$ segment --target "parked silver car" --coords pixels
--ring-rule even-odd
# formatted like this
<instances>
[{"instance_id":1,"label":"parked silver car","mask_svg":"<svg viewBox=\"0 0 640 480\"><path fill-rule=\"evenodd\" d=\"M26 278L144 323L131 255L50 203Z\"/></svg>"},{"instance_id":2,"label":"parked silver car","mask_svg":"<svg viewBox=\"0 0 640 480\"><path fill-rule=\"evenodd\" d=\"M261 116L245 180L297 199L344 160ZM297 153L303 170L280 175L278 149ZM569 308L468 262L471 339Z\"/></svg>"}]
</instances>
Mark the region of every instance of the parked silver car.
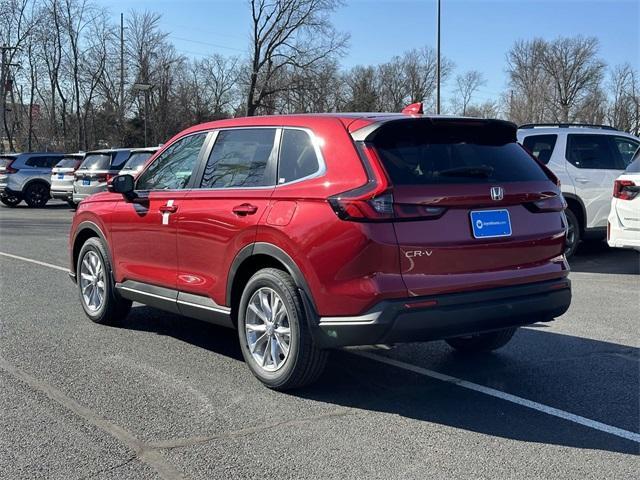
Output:
<instances>
[{"instance_id":1,"label":"parked silver car","mask_svg":"<svg viewBox=\"0 0 640 480\"><path fill-rule=\"evenodd\" d=\"M73 192L74 174L81 164L85 156L85 153L80 153L68 154L59 162L58 162L52 170L50 193L52 198L67 201L72 207L76 206L73 200Z\"/></svg>"},{"instance_id":2,"label":"parked silver car","mask_svg":"<svg viewBox=\"0 0 640 480\"><path fill-rule=\"evenodd\" d=\"M124 149L109 149L93 151L86 153L84 160L74 175L73 196L73 202L77 203L91 195L99 192L106 191L108 181L114 176L119 174L121 169L129 159L133 153L140 151L147 151L150 149L144 148L128 148Z\"/></svg>"},{"instance_id":3,"label":"parked silver car","mask_svg":"<svg viewBox=\"0 0 640 480\"><path fill-rule=\"evenodd\" d=\"M21 153L19 154L0 154L0 200L5 206L13 207L17 205L23 200L31 207L39 208L44 207L50 198L50 180L52 168L65 156L60 153Z\"/></svg>"},{"instance_id":4,"label":"parked silver car","mask_svg":"<svg viewBox=\"0 0 640 480\"><path fill-rule=\"evenodd\" d=\"M129 174L135 177L142 169L147 161L160 147L149 147L145 148L133 149L129 159L120 171L119 174Z\"/></svg>"}]
</instances>

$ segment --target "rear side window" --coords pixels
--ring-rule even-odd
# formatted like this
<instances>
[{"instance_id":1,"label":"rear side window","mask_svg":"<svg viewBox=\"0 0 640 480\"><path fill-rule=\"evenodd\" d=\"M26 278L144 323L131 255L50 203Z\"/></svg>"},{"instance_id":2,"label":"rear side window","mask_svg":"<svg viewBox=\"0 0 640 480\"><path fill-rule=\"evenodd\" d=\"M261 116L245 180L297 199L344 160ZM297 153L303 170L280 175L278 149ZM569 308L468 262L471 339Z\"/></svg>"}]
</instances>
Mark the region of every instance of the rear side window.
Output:
<instances>
[{"instance_id":1,"label":"rear side window","mask_svg":"<svg viewBox=\"0 0 640 480\"><path fill-rule=\"evenodd\" d=\"M112 158L110 169L113 170L120 170L128 160L131 152L128 150L121 150L116 152Z\"/></svg>"},{"instance_id":2,"label":"rear side window","mask_svg":"<svg viewBox=\"0 0 640 480\"><path fill-rule=\"evenodd\" d=\"M618 155L614 155L613 147L611 143L611 136L605 135L575 134L571 134L567 136L567 148L566 157L569 162L576 167L582 169L624 169L625 167Z\"/></svg>"},{"instance_id":3,"label":"rear side window","mask_svg":"<svg viewBox=\"0 0 640 480\"><path fill-rule=\"evenodd\" d=\"M375 136L373 142L393 183L397 185L407 185L477 183L530 181L544 181L549 179L541 168L520 145L515 142L515 133L506 127L481 124L459 124L452 122L448 124L432 125L428 122L416 121L397 121L381 127Z\"/></svg>"},{"instance_id":4,"label":"rear side window","mask_svg":"<svg viewBox=\"0 0 640 480\"><path fill-rule=\"evenodd\" d=\"M201 183L201 188L242 188L274 185L275 181L274 175L270 174L267 168L273 150L276 129L268 128L254 129L220 130L208 160Z\"/></svg>"},{"instance_id":5,"label":"rear side window","mask_svg":"<svg viewBox=\"0 0 640 480\"><path fill-rule=\"evenodd\" d=\"M111 162L112 155L108 153L96 153L94 154L87 154L80 168L82 169L99 170L108 170Z\"/></svg>"},{"instance_id":6,"label":"rear side window","mask_svg":"<svg viewBox=\"0 0 640 480\"><path fill-rule=\"evenodd\" d=\"M32 167L39 168L53 168L58 161L62 158L58 156L52 157L54 156L34 156L26 159L25 165Z\"/></svg>"},{"instance_id":7,"label":"rear side window","mask_svg":"<svg viewBox=\"0 0 640 480\"><path fill-rule=\"evenodd\" d=\"M282 136L280 150L280 154L278 170L278 183L280 184L297 180L307 177L315 173L319 170L319 163L311 137L306 131L294 129L285 129Z\"/></svg>"},{"instance_id":8,"label":"rear side window","mask_svg":"<svg viewBox=\"0 0 640 480\"><path fill-rule=\"evenodd\" d=\"M543 164L547 164L549 161L553 152L557 139L557 135L532 135L524 138L523 146Z\"/></svg>"}]
</instances>

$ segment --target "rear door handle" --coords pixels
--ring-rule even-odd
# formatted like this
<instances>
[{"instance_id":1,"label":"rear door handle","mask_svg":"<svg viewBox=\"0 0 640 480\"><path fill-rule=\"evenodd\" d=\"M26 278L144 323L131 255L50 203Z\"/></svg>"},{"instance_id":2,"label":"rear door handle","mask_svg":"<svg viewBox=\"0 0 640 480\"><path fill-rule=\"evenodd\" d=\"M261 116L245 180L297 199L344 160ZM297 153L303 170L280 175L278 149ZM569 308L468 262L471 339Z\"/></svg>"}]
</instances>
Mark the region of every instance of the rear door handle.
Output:
<instances>
[{"instance_id":1,"label":"rear door handle","mask_svg":"<svg viewBox=\"0 0 640 480\"><path fill-rule=\"evenodd\" d=\"M590 180L588 178L582 177L576 177L575 180L580 183L584 184L589 183Z\"/></svg>"},{"instance_id":2,"label":"rear door handle","mask_svg":"<svg viewBox=\"0 0 640 480\"><path fill-rule=\"evenodd\" d=\"M232 208L233 213L239 216L253 215L254 214L258 211L258 207L254 205L247 203L233 207L233 210Z\"/></svg>"}]
</instances>

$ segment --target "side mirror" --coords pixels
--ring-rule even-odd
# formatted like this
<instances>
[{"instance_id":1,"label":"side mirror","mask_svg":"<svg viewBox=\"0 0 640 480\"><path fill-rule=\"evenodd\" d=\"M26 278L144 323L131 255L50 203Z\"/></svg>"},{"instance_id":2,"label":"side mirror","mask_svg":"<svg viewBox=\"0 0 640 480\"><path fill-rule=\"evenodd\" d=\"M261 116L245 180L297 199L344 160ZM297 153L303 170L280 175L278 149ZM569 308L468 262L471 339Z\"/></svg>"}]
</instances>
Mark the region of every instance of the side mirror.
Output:
<instances>
[{"instance_id":1,"label":"side mirror","mask_svg":"<svg viewBox=\"0 0 640 480\"><path fill-rule=\"evenodd\" d=\"M112 178L111 182L108 185L108 190L115 193L119 193L129 200L131 200L136 197L134 190L134 176L127 174L122 175L118 175Z\"/></svg>"}]
</instances>

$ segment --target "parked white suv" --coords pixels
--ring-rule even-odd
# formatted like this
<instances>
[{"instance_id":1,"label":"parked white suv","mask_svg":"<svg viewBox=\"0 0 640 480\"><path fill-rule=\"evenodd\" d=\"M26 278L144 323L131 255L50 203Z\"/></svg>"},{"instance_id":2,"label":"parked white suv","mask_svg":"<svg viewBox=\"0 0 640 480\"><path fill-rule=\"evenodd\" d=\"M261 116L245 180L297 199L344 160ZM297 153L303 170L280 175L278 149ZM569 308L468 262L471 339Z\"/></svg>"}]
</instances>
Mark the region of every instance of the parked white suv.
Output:
<instances>
[{"instance_id":1,"label":"parked white suv","mask_svg":"<svg viewBox=\"0 0 640 480\"><path fill-rule=\"evenodd\" d=\"M566 212L568 223L567 245L566 254L571 256L582 239L604 239L606 235L607 221L610 210L613 186L616 179L630 163L633 155L640 145L640 139L626 133L607 126L576 124L527 124L520 126L517 134L519 142L539 160L548 166L561 181L561 188L568 205Z\"/></svg>"}]
</instances>

